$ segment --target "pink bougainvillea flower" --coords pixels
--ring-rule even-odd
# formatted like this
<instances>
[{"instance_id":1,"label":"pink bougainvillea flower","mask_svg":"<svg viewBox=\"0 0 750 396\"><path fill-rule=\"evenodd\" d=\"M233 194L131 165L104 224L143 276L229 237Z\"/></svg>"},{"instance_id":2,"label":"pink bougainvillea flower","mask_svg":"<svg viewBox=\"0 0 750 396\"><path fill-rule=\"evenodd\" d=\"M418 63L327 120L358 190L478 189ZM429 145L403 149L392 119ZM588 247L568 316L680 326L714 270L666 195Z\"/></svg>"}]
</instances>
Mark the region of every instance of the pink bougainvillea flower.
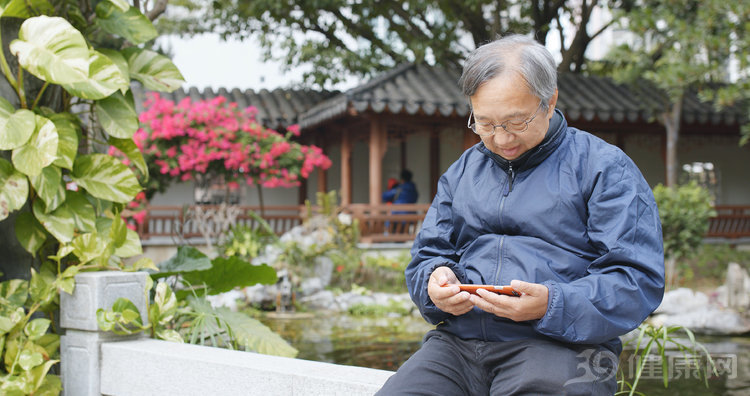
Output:
<instances>
[{"instance_id":1,"label":"pink bougainvillea flower","mask_svg":"<svg viewBox=\"0 0 750 396\"><path fill-rule=\"evenodd\" d=\"M151 197L156 191L163 191L170 183L208 177L221 177L232 190L240 187L238 181L245 181L248 185L257 184L267 188L290 187L297 186L316 169L328 169L332 163L319 147L303 145L293 139L301 134L299 125L292 125L286 128L286 134L265 128L255 119L259 109L253 106L242 109L236 104L220 96L211 99L194 101L187 97L176 104L155 94L149 94L144 104L144 111L139 114L140 127L133 136L133 141L141 151L149 168L148 189L133 201L139 204L128 206L133 212L131 225L143 220L146 215L145 209L147 204L146 196ZM127 161L123 153L112 147L108 152Z\"/></svg>"}]
</instances>

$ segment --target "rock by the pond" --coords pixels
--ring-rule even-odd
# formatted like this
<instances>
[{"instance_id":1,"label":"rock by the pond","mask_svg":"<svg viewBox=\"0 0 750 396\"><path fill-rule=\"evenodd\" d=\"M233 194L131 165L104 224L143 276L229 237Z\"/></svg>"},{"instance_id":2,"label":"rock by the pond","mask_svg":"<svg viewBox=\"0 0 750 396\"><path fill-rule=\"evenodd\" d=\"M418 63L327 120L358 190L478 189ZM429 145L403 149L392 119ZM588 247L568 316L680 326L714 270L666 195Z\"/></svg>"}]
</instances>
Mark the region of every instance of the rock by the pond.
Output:
<instances>
[{"instance_id":1,"label":"rock by the pond","mask_svg":"<svg viewBox=\"0 0 750 396\"><path fill-rule=\"evenodd\" d=\"M715 335L731 335L744 334L750 332L750 321L737 311L728 308L711 299L704 293L685 288L681 288L666 293L661 305L657 308L649 322L655 325L675 326L683 326L698 334Z\"/></svg>"},{"instance_id":2,"label":"rock by the pond","mask_svg":"<svg viewBox=\"0 0 750 396\"><path fill-rule=\"evenodd\" d=\"M725 285L726 291L726 306L741 312L747 312L750 308L750 277L747 271L743 269L739 264L733 262L728 265Z\"/></svg>"},{"instance_id":3,"label":"rock by the pond","mask_svg":"<svg viewBox=\"0 0 750 396\"><path fill-rule=\"evenodd\" d=\"M331 310L335 305L335 298L333 292L327 290L323 290L314 294L298 299L299 303L305 306L310 309L315 310Z\"/></svg>"},{"instance_id":4,"label":"rock by the pond","mask_svg":"<svg viewBox=\"0 0 750 396\"><path fill-rule=\"evenodd\" d=\"M310 296L323 290L325 286L324 282L321 278L317 277L309 278L301 282L299 289L299 293L301 297Z\"/></svg>"}]
</instances>

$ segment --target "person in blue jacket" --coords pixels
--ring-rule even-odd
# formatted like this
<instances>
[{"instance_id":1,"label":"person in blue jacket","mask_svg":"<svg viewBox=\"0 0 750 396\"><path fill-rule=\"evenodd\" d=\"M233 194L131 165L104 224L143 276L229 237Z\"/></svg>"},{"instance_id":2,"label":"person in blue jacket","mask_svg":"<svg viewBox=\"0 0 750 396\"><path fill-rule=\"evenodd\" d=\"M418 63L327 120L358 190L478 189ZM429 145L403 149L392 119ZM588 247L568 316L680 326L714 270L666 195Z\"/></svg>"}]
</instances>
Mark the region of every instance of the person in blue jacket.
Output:
<instances>
[{"instance_id":1,"label":"person in blue jacket","mask_svg":"<svg viewBox=\"0 0 750 396\"><path fill-rule=\"evenodd\" d=\"M412 260L405 271L409 293L425 319L438 327L426 334L422 346L384 385L379 395L610 395L615 392L617 363L622 347L618 337L637 327L660 303L664 293L664 268L661 224L652 191L635 164L619 149L590 134L569 126L560 110L555 108L558 92L555 60L547 49L530 38L514 34L479 47L467 57L459 84L471 105L468 126L482 141L466 151L440 178L438 190L412 248ZM481 290L474 295L459 289L458 284L511 285L520 298Z\"/></svg>"},{"instance_id":2,"label":"person in blue jacket","mask_svg":"<svg viewBox=\"0 0 750 396\"><path fill-rule=\"evenodd\" d=\"M411 171L405 169L401 171L399 183L383 193L382 198L383 202L395 204L411 204L416 203L418 196L418 192L416 186L412 181L413 176ZM385 234L394 233L401 233L406 232L412 222L396 222L393 224L389 221L384 222ZM405 211L393 210L391 214L412 214L417 212L409 211Z\"/></svg>"},{"instance_id":3,"label":"person in blue jacket","mask_svg":"<svg viewBox=\"0 0 750 396\"><path fill-rule=\"evenodd\" d=\"M418 192L416 186L412 181L413 176L411 171L405 169L401 171L400 178L400 183L396 185L382 194L382 198L383 202L390 202L394 204L411 204L416 203L418 196Z\"/></svg>"}]
</instances>

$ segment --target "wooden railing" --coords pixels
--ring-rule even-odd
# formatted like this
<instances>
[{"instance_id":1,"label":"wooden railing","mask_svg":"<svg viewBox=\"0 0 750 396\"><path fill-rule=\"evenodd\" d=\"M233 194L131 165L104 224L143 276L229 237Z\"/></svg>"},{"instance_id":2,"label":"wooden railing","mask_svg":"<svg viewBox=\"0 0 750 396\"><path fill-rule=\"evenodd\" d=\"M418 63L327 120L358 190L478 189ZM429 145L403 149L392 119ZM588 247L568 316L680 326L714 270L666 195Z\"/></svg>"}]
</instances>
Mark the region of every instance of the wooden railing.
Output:
<instances>
[{"instance_id":1,"label":"wooden railing","mask_svg":"<svg viewBox=\"0 0 750 396\"><path fill-rule=\"evenodd\" d=\"M716 206L715 208L717 215L711 218L707 235L709 237L728 238L733 239L743 237L750 237L750 206L744 206L734 205L732 206L726 205L724 206Z\"/></svg>"},{"instance_id":2,"label":"wooden railing","mask_svg":"<svg viewBox=\"0 0 750 396\"><path fill-rule=\"evenodd\" d=\"M215 235L221 224L212 222L207 224L197 221L195 214L196 205L190 206L149 206L144 221L137 229L141 239L149 239L153 237L167 237L188 239L203 236L200 227L204 226L211 227L211 233ZM263 218L277 234L282 234L303 222L304 206L265 206ZM241 206L239 214L236 219L236 223L253 227L257 227L257 220L249 214L250 210L260 214L260 207ZM201 205L200 208L204 211L218 209L218 205Z\"/></svg>"},{"instance_id":3,"label":"wooden railing","mask_svg":"<svg viewBox=\"0 0 750 396\"><path fill-rule=\"evenodd\" d=\"M407 242L413 240L420 228L429 206L428 204L380 205L359 204L351 204L343 208L343 212L349 214L359 222L362 242L369 243L392 242ZM156 237L188 238L201 237L203 234L193 216L194 206L150 206L144 221L137 230L143 240ZM744 237L750 237L750 206L716 206L717 216L711 217L707 237L734 239ZM265 206L263 217L277 234L281 234L302 223L305 212L305 206ZM260 213L260 207L242 206L241 211L237 218L237 223L256 227L256 220L248 214L250 210ZM204 205L202 210L208 210L217 207Z\"/></svg>"},{"instance_id":4,"label":"wooden railing","mask_svg":"<svg viewBox=\"0 0 750 396\"><path fill-rule=\"evenodd\" d=\"M420 226L430 204L379 205L353 204L342 208L342 212L348 214L359 221L361 241L366 243L385 242L405 242L413 240ZM195 214L196 206L149 206L144 221L137 229L141 239L146 240L155 237L169 237L173 239L203 237L200 226L208 226L214 235L221 224L211 222L207 225L197 220ZM306 210L304 206L264 206L263 218L277 234L282 234L302 223ZM249 214L250 210L260 214L260 207L252 206L241 206L235 223L256 227L257 220ZM218 208L214 205L202 205L201 210L206 211Z\"/></svg>"}]
</instances>

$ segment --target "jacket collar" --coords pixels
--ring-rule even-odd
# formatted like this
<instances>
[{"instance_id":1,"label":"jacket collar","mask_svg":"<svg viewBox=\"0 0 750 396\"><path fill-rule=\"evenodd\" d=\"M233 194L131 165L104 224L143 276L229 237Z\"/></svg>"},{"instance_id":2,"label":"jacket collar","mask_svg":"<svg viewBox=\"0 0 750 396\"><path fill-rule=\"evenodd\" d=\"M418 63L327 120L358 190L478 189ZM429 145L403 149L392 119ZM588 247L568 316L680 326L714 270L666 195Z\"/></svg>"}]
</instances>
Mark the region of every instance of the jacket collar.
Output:
<instances>
[{"instance_id":1,"label":"jacket collar","mask_svg":"<svg viewBox=\"0 0 750 396\"><path fill-rule=\"evenodd\" d=\"M517 173L534 167L546 159L561 143L565 136L565 132L567 129L567 122L559 109L555 108L554 114L550 121L550 125L544 139L539 144L522 155L518 158L510 161L503 158L490 150L481 142L476 146L478 150L489 157L501 167L506 172L512 167Z\"/></svg>"}]
</instances>

